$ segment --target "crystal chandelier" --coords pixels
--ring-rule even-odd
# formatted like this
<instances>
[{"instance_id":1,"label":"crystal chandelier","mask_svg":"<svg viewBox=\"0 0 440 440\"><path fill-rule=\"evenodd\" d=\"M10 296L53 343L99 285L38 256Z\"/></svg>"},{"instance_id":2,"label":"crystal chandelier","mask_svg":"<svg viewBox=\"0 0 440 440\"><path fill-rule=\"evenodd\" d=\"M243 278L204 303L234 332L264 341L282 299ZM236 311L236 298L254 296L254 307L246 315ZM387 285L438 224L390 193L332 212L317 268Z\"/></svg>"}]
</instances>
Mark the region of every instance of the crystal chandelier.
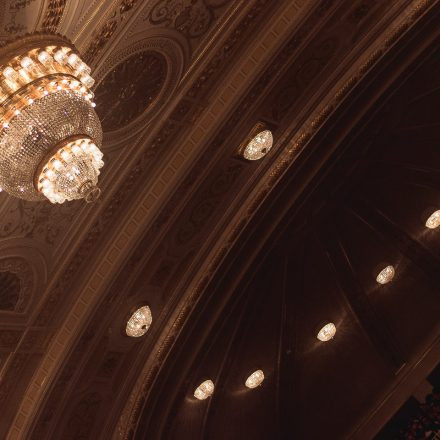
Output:
<instances>
[{"instance_id":1,"label":"crystal chandelier","mask_svg":"<svg viewBox=\"0 0 440 440\"><path fill-rule=\"evenodd\" d=\"M48 199L52 204L83 198L88 202L96 200L101 192L97 187L98 176L103 165L101 150L102 132L100 121L94 109L93 94L90 90L94 83L90 69L81 59L74 46L66 39L58 35L33 34L8 44L0 49L0 109L1 113L0 138L0 187L13 196L32 201Z\"/></svg>"}]
</instances>

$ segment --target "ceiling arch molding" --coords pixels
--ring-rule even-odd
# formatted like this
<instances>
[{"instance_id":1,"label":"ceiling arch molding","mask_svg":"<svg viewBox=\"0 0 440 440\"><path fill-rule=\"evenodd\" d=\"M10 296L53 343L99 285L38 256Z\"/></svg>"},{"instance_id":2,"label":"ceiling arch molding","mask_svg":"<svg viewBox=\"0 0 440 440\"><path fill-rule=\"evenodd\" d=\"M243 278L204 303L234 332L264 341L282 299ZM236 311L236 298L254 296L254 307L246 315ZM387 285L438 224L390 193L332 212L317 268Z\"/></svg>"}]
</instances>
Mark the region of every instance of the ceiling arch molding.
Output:
<instances>
[{"instance_id":1,"label":"ceiling arch molding","mask_svg":"<svg viewBox=\"0 0 440 440\"><path fill-rule=\"evenodd\" d=\"M358 100L362 95L365 99L361 112L361 118L365 117L372 108L386 96L388 87L392 88L392 84L396 84L402 79L401 75L405 76L405 72L411 71L411 64L417 61L417 57L421 55L438 36L438 29L433 28L433 24L437 16L435 11L431 17L427 12L428 5L425 2L425 9L417 6L412 10L413 14L405 14L405 18L411 17L411 26L415 26L418 30L411 29L414 35L426 26L425 30L429 35L421 46L416 43L412 44L411 32L396 45L393 49L395 51L394 56L399 57L410 47L409 53L406 59L398 65L392 76L392 80L390 80L388 68L391 63L390 59L396 59L387 52L387 57L381 61L381 57L374 53L371 59L375 61L364 61L361 68L363 73L359 80L359 88L344 90L344 86L340 92L333 90L332 96L335 98L343 96L347 98L344 102L337 106L332 105L331 115L327 114L324 117L317 120L320 124L313 124L315 128L314 134L310 133L305 140L305 144L320 142L313 137L318 136L321 141L325 138L327 128L335 124L333 129L338 132L342 132L344 136L348 135L353 125L358 123L360 119L353 117L353 112L347 111L351 117L343 119L341 116L346 109L342 108L346 105L349 106L351 99ZM148 364L145 369L144 379L146 384L146 389L151 391L153 387L152 395L149 395L149 391L145 391L137 401L130 399L127 406L131 407L133 420L141 417L141 408L144 404L144 417L150 422L146 422L143 429L137 429L135 438L140 438L147 432L154 437L161 438L161 432L166 438L165 431L157 431L151 430L155 424L154 407L155 403L164 411L162 415L171 408L165 409L167 405L171 406L174 397L173 393L179 394L182 389L187 389L186 377L190 377L190 368L189 364L194 365L189 360L187 374L183 373L183 364L179 362L179 379L175 376L171 379L172 373L168 371L164 373L162 385L168 382L167 391L167 399L163 399L163 390L160 384L158 385L156 381L161 368L161 361L156 358L148 360ZM213 256L214 267L211 273L207 272L206 269L202 269L200 276L194 276L193 279L197 279L200 285L186 285L185 289L188 293L186 299L187 303L176 309L180 311L180 315L176 317L175 326L167 335L161 348L157 348L156 352L163 353L170 353L168 344L180 344L186 337L182 336L182 340L178 339L179 332L182 327L186 323L191 312L194 308L198 308L198 312L190 317L197 318L204 322L205 327L211 327L204 319L204 313L200 310L207 305L203 300L203 292L206 292L210 277L215 275L217 269L215 265L219 263L227 251L227 247L224 251L213 251L212 255L221 255L217 260ZM251 255L259 255L260 250L256 251L252 248L257 244L250 245L242 250L246 264L252 264L252 259ZM224 298L230 290L216 286L219 290L219 294L222 298L221 302L226 301ZM239 266L233 269L234 273L238 274L245 273L248 267ZM395 43L398 36L391 34L386 44L389 48L391 42ZM371 94L371 89L362 87L362 84L371 88L375 80L377 95ZM409 29L408 23L405 25L400 24L394 29L399 29L399 35L402 36L401 29ZM127 430L122 438L132 438L133 434L133 424L132 431ZM228 238L223 236L217 241L223 245L228 242ZM222 316L221 308L217 310L208 316ZM258 234L259 240L263 241L268 238L268 234ZM193 339L191 345L195 353L197 353L196 343L196 339ZM341 126L336 124L343 124L348 123L349 130L344 129L340 130ZM251 221L251 225L256 224L260 221L258 216ZM224 266L217 272L223 274L228 273ZM336 136L335 145L338 145L341 141L340 137ZM273 219L269 223L273 228L277 223ZM294 187L291 181L285 186L290 188ZM202 301L202 305L195 305L200 297ZM185 357L194 360L186 351ZM229 259L228 269L234 264ZM229 274L226 279L234 279L234 276ZM162 429L166 422L161 417ZM193 322L188 326L192 328L197 325ZM254 210L262 203L260 198L258 205L253 208ZM174 378L181 381L180 383L173 382ZM385 75L386 81L380 72L386 71L383 75ZM355 99L351 93L359 95ZM192 295L194 296L191 301L187 298ZM290 207L295 199L293 196L291 201ZM228 259L236 256L234 252ZM213 293L211 290L209 295L210 299ZM273 215L281 215L280 211ZM127 414L124 414L125 420L127 420ZM321 124L328 127L325 129ZM268 196L265 192L263 197ZM250 234L243 234L248 237ZM371 78L376 78L373 82ZM235 232L233 227L230 229ZM165 354L162 359L165 360ZM204 256L205 261L208 259ZM374 77L378 74L378 78ZM355 84L351 83L351 87ZM386 83L386 87L382 86ZM374 95L374 99L370 98ZM208 335L209 331L205 333Z\"/></svg>"}]
</instances>

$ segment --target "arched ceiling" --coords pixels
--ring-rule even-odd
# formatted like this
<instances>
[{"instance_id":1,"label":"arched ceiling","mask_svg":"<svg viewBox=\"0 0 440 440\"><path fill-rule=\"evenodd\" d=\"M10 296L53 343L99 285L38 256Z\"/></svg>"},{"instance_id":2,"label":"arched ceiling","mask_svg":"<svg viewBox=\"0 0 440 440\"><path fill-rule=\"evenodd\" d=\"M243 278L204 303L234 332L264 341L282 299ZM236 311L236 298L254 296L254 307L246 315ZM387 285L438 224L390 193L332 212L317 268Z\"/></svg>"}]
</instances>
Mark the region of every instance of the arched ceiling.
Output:
<instances>
[{"instance_id":1,"label":"arched ceiling","mask_svg":"<svg viewBox=\"0 0 440 440\"><path fill-rule=\"evenodd\" d=\"M58 207L19 201L1 193L0 268L8 296L1 314L0 379L0 436L7 438L145 438L221 437L227 428L229 437L266 438L272 432L289 432L303 438L324 428L341 435L372 433L386 421L372 413L382 403L388 418L406 393L411 374L425 374L432 364L421 362L421 352L428 353L438 335L436 289L436 234L424 232L419 219L436 201L434 152L439 115L432 110L438 97L438 61L432 49L438 42L439 2L402 0L397 2L347 1L191 0L73 2L12 2L0 15L6 21L16 7L15 23L25 23L15 34L2 25L3 39L38 30L59 32L71 38L95 70L97 110L103 120L105 164L102 202L91 207L76 203ZM275 135L275 147L263 160L250 164L237 157L238 147L259 120L269 125ZM134 341L123 334L130 311L146 302L153 311L153 325L143 338ZM203 377L214 377L219 391L203 406L191 399L192 390ZM390 261L396 264L396 281L381 292L371 278L376 266ZM337 339L322 347L313 335L321 316L338 324ZM262 367L268 376L262 388L244 393L242 383L248 370ZM358 373L361 401L353 402L354 390L344 379L348 368ZM335 412L320 410L321 423L311 420L314 402L309 393ZM411 218L396 192L404 192L415 218ZM337 412L349 405L350 414L336 422ZM431 350L425 357L438 360L438 351ZM425 154L413 155L414 141ZM328 400L336 393L340 399L333 407ZM290 431L291 410L298 420ZM402 396L389 390L401 384ZM420 313L427 318L410 327ZM332 364L332 369L320 369L321 362ZM414 302L414 289L424 293Z\"/></svg>"}]
</instances>

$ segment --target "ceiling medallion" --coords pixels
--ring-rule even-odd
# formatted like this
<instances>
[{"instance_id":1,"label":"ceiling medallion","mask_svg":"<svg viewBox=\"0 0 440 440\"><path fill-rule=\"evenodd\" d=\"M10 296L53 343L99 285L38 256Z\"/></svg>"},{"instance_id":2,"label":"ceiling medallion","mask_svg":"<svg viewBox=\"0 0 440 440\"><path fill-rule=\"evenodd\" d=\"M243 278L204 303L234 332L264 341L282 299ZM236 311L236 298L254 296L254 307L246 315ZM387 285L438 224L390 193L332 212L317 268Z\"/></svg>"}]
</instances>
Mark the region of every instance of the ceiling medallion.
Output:
<instances>
[{"instance_id":1,"label":"ceiling medallion","mask_svg":"<svg viewBox=\"0 0 440 440\"><path fill-rule=\"evenodd\" d=\"M152 323L152 316L150 308L147 306L143 306L135 311L131 316L128 321L126 327L126 334L131 337L140 337L144 335L148 330Z\"/></svg>"},{"instance_id":2,"label":"ceiling medallion","mask_svg":"<svg viewBox=\"0 0 440 440\"><path fill-rule=\"evenodd\" d=\"M206 380L200 384L196 389L194 392L194 397L195 397L199 400L204 400L206 399L213 394L214 390L214 383L210 380Z\"/></svg>"},{"instance_id":3,"label":"ceiling medallion","mask_svg":"<svg viewBox=\"0 0 440 440\"><path fill-rule=\"evenodd\" d=\"M331 323L327 323L327 324L323 326L320 330L317 335L317 339L323 342L325 342L329 341L334 338L334 337L336 333L336 328L335 324Z\"/></svg>"},{"instance_id":4,"label":"ceiling medallion","mask_svg":"<svg viewBox=\"0 0 440 440\"><path fill-rule=\"evenodd\" d=\"M245 383L245 387L252 389L257 387L263 383L264 379L264 374L262 370L257 370L251 374L247 379Z\"/></svg>"},{"instance_id":5,"label":"ceiling medallion","mask_svg":"<svg viewBox=\"0 0 440 440\"><path fill-rule=\"evenodd\" d=\"M89 66L82 61L74 46L66 39L58 35L33 34L8 44L0 49L0 110L1 114L0 137L0 187L13 196L32 201L48 199L52 204L83 198L88 202L94 201L101 194L97 186L98 176L103 163L100 149L102 138L101 124L94 109L93 94L90 90L94 83Z\"/></svg>"},{"instance_id":6,"label":"ceiling medallion","mask_svg":"<svg viewBox=\"0 0 440 440\"><path fill-rule=\"evenodd\" d=\"M273 143L273 137L272 132L268 129L266 124L259 122L253 128L249 134L246 139L240 146L239 150L241 155L245 160L250 161L254 161L258 160L262 158L269 152L272 147Z\"/></svg>"},{"instance_id":7,"label":"ceiling medallion","mask_svg":"<svg viewBox=\"0 0 440 440\"><path fill-rule=\"evenodd\" d=\"M379 271L381 272L377 275L376 280L379 284L386 284L390 282L394 277L395 273L394 267L390 265Z\"/></svg>"},{"instance_id":8,"label":"ceiling medallion","mask_svg":"<svg viewBox=\"0 0 440 440\"><path fill-rule=\"evenodd\" d=\"M425 224L426 227L430 229L434 229L440 226L440 210L438 210L433 213L430 216L427 220Z\"/></svg>"}]
</instances>

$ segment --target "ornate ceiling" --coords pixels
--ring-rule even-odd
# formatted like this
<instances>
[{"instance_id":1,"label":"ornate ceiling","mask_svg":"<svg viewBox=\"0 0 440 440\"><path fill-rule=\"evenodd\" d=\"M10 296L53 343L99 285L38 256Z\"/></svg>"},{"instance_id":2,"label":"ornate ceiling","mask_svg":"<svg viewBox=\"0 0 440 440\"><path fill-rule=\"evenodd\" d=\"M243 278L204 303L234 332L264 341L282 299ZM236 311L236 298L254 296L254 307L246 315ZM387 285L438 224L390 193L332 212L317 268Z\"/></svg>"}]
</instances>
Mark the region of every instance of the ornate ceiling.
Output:
<instances>
[{"instance_id":1,"label":"ornate ceiling","mask_svg":"<svg viewBox=\"0 0 440 440\"><path fill-rule=\"evenodd\" d=\"M36 30L58 32L72 39L94 71L97 108L104 130L103 200L91 207L76 201L62 206L25 202L0 193L0 410L0 438L16 439L239 438L319 438L330 433L336 438L371 438L412 392L411 385L424 378L439 360L438 233L424 230L421 218L438 203L439 81L440 2L433 0L370 1L240 0L115 0L111 1L9 0L0 4L0 38L5 41ZM237 150L258 121L271 127L275 142L270 154L256 163L240 160ZM146 303L150 306L154 321L146 335L132 340L123 333L132 310ZM338 327L334 341L323 344L314 339L320 320L333 320ZM195 386L208 377L217 384L211 399L200 403L191 397ZM372 274L386 263L396 266L396 280L378 289ZM259 389L245 391L241 383L257 368L263 369L267 379Z\"/></svg>"}]
</instances>

